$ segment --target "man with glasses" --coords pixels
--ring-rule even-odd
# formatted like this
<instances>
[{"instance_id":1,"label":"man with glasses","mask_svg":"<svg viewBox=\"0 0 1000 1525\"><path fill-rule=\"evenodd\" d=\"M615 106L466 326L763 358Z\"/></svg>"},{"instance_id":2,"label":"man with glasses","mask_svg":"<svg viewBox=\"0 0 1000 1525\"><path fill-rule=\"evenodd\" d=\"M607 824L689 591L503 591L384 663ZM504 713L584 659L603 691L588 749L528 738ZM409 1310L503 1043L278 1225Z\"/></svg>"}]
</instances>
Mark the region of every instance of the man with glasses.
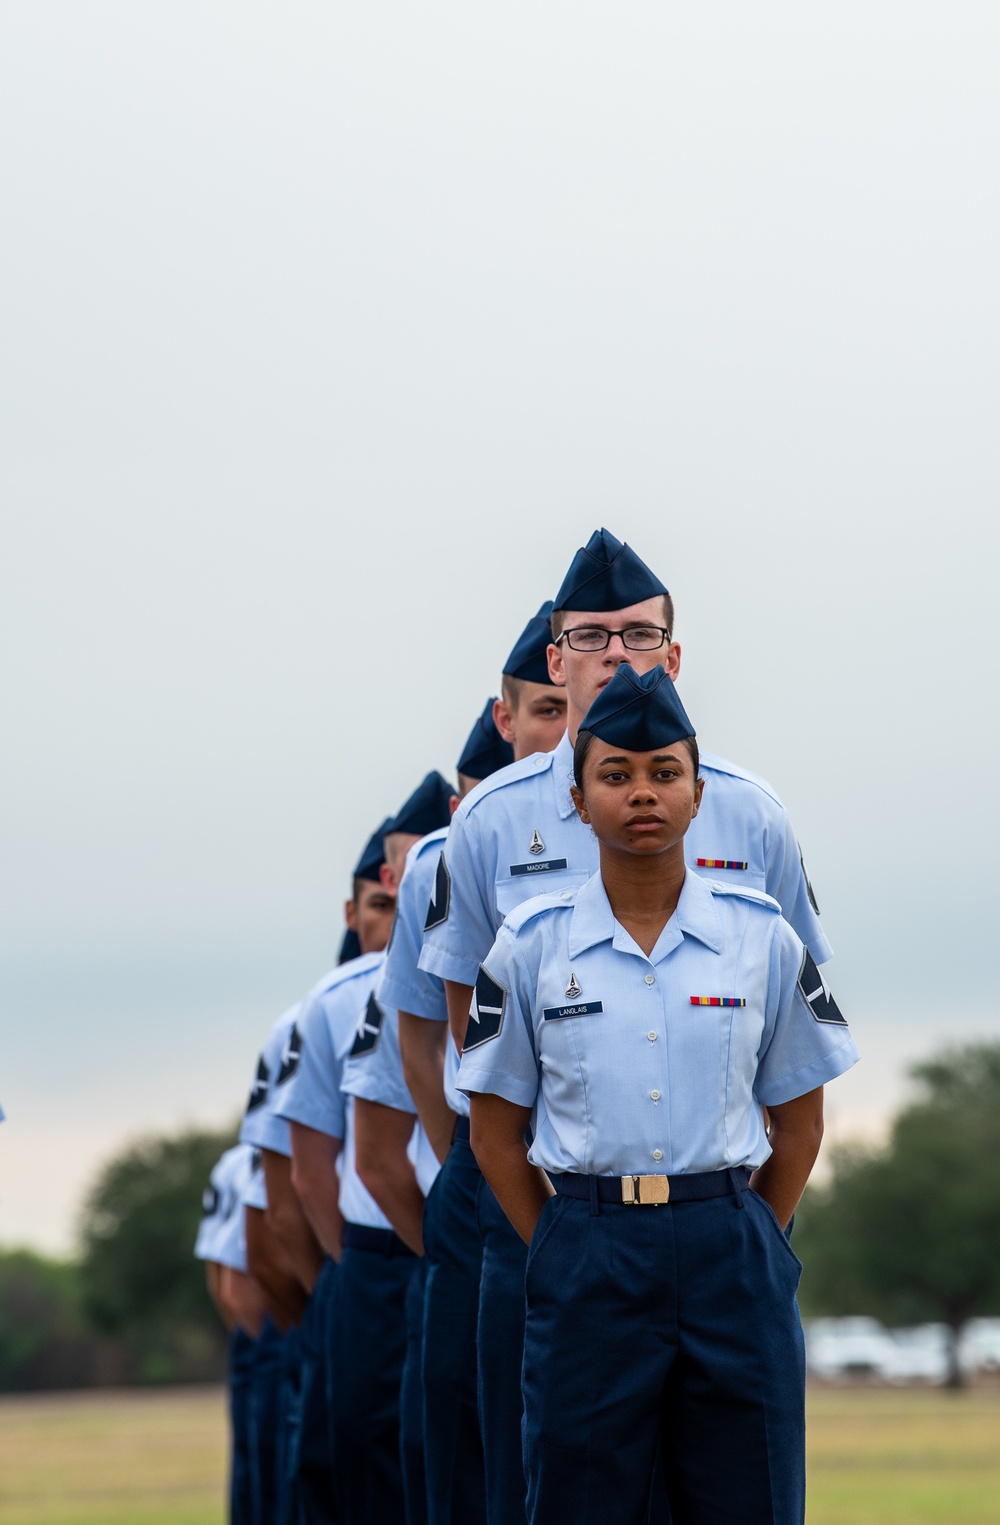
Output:
<instances>
[{"instance_id":1,"label":"man with glasses","mask_svg":"<svg viewBox=\"0 0 1000 1525\"><path fill-rule=\"evenodd\" d=\"M665 586L631 548L602 528L576 554L554 602L548 659L551 679L567 691L567 731L554 752L527 757L480 786L456 811L443 857L448 913L425 932L420 966L444 979L452 1031L461 1049L480 967L506 914L536 894L574 891L599 869L598 842L578 818L571 796L573 746L584 714L624 660L640 675L660 662L672 680L678 676L681 652L673 637L673 603ZM704 802L686 837L686 862L700 874L771 893L819 965L831 956L787 813L765 781L710 754L701 753ZM525 1248L484 1186L478 1203L486 1241L479 1321L480 1403L486 1464L489 1525L525 1525L525 1498L520 1448L520 1366L523 1341ZM471 1009L476 1024L493 1021L486 1002Z\"/></svg>"}]
</instances>

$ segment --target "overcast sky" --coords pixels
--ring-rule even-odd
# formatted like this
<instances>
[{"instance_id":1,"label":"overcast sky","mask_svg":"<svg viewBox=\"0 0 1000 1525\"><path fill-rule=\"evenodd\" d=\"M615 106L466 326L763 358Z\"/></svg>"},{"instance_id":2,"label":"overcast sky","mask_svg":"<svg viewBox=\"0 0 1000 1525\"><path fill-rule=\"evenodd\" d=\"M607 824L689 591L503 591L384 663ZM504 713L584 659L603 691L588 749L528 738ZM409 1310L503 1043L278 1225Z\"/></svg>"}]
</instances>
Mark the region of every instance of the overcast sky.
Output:
<instances>
[{"instance_id":1,"label":"overcast sky","mask_svg":"<svg viewBox=\"0 0 1000 1525\"><path fill-rule=\"evenodd\" d=\"M575 550L600 523L629 540L676 594L682 694L705 746L767 776L792 812L836 954L829 975L866 1060L829 1092L834 1138L879 1128L914 1056L972 1035L996 1035L997 722L998 108L1000 13L993 4L510 4L7 4L0 32L3 589L3 1025L0 1040L0 1241L67 1247L82 1190L102 1160L136 1131L233 1118L272 1018L333 963L350 866L368 832L432 765L448 772L526 617L555 590Z\"/></svg>"}]
</instances>

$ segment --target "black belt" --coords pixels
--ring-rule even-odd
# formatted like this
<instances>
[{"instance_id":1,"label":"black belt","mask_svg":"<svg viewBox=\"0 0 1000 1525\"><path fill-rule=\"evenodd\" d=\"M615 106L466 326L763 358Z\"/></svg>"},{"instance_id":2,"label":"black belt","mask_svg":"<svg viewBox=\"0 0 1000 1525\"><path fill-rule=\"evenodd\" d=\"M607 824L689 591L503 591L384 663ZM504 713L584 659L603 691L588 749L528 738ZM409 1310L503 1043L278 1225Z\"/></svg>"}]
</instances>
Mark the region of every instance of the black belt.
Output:
<instances>
[{"instance_id":1,"label":"black belt","mask_svg":"<svg viewBox=\"0 0 1000 1525\"><path fill-rule=\"evenodd\" d=\"M550 1175L557 1194L587 1200L630 1205L661 1205L677 1202L703 1200L726 1195L736 1195L749 1189L750 1173L746 1166L718 1171L673 1175L597 1176L569 1173Z\"/></svg>"},{"instance_id":2,"label":"black belt","mask_svg":"<svg viewBox=\"0 0 1000 1525\"><path fill-rule=\"evenodd\" d=\"M381 1253L386 1256L411 1256L415 1254L393 1230L345 1222L343 1228L343 1246L366 1251Z\"/></svg>"},{"instance_id":3,"label":"black belt","mask_svg":"<svg viewBox=\"0 0 1000 1525\"><path fill-rule=\"evenodd\" d=\"M471 1135L470 1130L470 1118L458 1114L456 1118L453 1130L452 1141L461 1140L465 1142L470 1142Z\"/></svg>"}]
</instances>

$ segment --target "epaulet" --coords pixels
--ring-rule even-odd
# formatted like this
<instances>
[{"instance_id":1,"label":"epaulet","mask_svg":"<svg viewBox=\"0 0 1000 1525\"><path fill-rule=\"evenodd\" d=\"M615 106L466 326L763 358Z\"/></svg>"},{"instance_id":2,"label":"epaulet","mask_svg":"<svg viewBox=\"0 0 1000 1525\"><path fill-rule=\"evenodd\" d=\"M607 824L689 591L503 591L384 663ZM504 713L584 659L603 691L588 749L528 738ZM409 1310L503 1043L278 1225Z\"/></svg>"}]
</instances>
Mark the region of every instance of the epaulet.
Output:
<instances>
[{"instance_id":1,"label":"epaulet","mask_svg":"<svg viewBox=\"0 0 1000 1525\"><path fill-rule=\"evenodd\" d=\"M699 752L700 769L717 772L740 780L757 788L769 798L775 805L784 810L783 803L770 784L763 778L727 760L709 752Z\"/></svg>"},{"instance_id":2,"label":"epaulet","mask_svg":"<svg viewBox=\"0 0 1000 1525\"><path fill-rule=\"evenodd\" d=\"M417 841L408 851L406 857L406 863L407 867L433 848L440 849L447 836L449 828L443 827L435 830Z\"/></svg>"},{"instance_id":3,"label":"epaulet","mask_svg":"<svg viewBox=\"0 0 1000 1525\"><path fill-rule=\"evenodd\" d=\"M576 890L572 891L550 892L532 897L516 906L505 918L507 926L515 933L521 930L529 921L550 911L561 910L573 910L576 900Z\"/></svg>"},{"instance_id":4,"label":"epaulet","mask_svg":"<svg viewBox=\"0 0 1000 1525\"><path fill-rule=\"evenodd\" d=\"M781 914L781 906L773 897L762 891L735 883L731 884L713 880L706 881L713 894L736 897L753 902L765 908Z\"/></svg>"},{"instance_id":5,"label":"epaulet","mask_svg":"<svg viewBox=\"0 0 1000 1525\"><path fill-rule=\"evenodd\" d=\"M469 814L487 797L526 778L540 776L552 769L554 752L546 753L539 752L519 760L500 769L478 784L463 799L456 812L456 816Z\"/></svg>"}]
</instances>

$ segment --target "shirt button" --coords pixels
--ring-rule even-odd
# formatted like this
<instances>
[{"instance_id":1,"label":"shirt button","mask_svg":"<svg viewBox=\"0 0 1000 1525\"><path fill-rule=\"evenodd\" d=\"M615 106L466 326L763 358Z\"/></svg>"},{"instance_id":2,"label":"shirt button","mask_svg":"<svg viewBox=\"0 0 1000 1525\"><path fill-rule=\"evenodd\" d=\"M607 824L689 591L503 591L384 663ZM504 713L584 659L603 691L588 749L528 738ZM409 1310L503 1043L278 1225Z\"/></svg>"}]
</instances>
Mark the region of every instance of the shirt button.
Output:
<instances>
[{"instance_id":1,"label":"shirt button","mask_svg":"<svg viewBox=\"0 0 1000 1525\"><path fill-rule=\"evenodd\" d=\"M661 1098L661 1094L658 1090L654 1090L650 1092L650 1097L654 1102L658 1102Z\"/></svg>"},{"instance_id":2,"label":"shirt button","mask_svg":"<svg viewBox=\"0 0 1000 1525\"><path fill-rule=\"evenodd\" d=\"M658 1033L654 1030L648 1030L647 1037L650 1042L655 1042L657 1039Z\"/></svg>"},{"instance_id":3,"label":"shirt button","mask_svg":"<svg viewBox=\"0 0 1000 1525\"><path fill-rule=\"evenodd\" d=\"M535 760L535 767L538 768L544 766L547 760L547 754L545 755L539 755Z\"/></svg>"},{"instance_id":4,"label":"shirt button","mask_svg":"<svg viewBox=\"0 0 1000 1525\"><path fill-rule=\"evenodd\" d=\"M561 893L561 898L566 899L571 898L572 892L570 891L565 891Z\"/></svg>"},{"instance_id":5,"label":"shirt button","mask_svg":"<svg viewBox=\"0 0 1000 1525\"><path fill-rule=\"evenodd\" d=\"M655 975L651 972L646 974L644 978L647 985L651 985L655 983Z\"/></svg>"},{"instance_id":6,"label":"shirt button","mask_svg":"<svg viewBox=\"0 0 1000 1525\"><path fill-rule=\"evenodd\" d=\"M663 1154L661 1150L657 1149L652 1152L652 1157L654 1161L659 1161L663 1159Z\"/></svg>"}]
</instances>

